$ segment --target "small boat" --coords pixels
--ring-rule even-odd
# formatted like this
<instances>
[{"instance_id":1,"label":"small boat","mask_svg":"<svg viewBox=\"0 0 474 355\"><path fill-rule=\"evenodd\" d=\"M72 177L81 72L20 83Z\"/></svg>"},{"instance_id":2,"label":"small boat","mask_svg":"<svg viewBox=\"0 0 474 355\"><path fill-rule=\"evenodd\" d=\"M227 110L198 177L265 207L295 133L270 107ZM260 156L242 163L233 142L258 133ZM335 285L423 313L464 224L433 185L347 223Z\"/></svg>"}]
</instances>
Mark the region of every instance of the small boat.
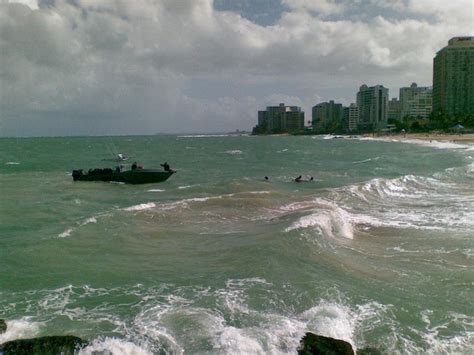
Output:
<instances>
[{"instance_id":1,"label":"small boat","mask_svg":"<svg viewBox=\"0 0 474 355\"><path fill-rule=\"evenodd\" d=\"M123 171L119 168L115 169L106 168L102 169L91 169L85 173L82 169L78 170L73 170L72 175L74 181L93 181L116 182L120 182L130 184L136 184L155 183L162 182L168 179L175 171L171 169L165 171L158 169L147 169L139 168Z\"/></svg>"}]
</instances>

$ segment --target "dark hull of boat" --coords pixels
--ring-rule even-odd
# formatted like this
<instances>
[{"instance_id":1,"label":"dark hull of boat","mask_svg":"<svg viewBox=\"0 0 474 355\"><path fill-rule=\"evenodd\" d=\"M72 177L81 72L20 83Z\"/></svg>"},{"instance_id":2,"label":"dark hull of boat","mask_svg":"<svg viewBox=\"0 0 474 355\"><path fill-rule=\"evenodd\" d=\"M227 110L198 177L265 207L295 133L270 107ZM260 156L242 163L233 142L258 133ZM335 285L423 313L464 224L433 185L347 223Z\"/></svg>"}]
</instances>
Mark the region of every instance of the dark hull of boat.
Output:
<instances>
[{"instance_id":1,"label":"dark hull of boat","mask_svg":"<svg viewBox=\"0 0 474 355\"><path fill-rule=\"evenodd\" d=\"M119 172L108 169L96 169L95 171L91 171L87 173L83 173L82 170L74 170L72 175L74 181L92 181L115 182L120 182L130 184L141 184L162 182L168 179L175 171L166 171L150 169L138 169Z\"/></svg>"}]
</instances>

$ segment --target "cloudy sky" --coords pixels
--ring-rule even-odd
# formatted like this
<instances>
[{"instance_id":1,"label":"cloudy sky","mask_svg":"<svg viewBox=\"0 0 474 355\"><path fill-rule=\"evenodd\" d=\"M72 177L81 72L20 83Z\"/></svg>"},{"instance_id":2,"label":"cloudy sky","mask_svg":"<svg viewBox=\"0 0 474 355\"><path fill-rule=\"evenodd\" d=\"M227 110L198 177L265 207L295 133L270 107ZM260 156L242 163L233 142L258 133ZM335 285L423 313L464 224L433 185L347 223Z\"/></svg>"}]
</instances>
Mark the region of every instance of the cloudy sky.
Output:
<instances>
[{"instance_id":1,"label":"cloudy sky","mask_svg":"<svg viewBox=\"0 0 474 355\"><path fill-rule=\"evenodd\" d=\"M424 86L432 86L432 58L453 36L474 35L474 12L472 0L130 0L0 0L0 136L140 134L196 132L220 132L251 129L257 122L257 110L282 102L303 107L309 121L312 105L332 99L347 104L354 101L359 86L381 84L389 88L391 97L398 97L398 88L415 82Z\"/></svg>"}]
</instances>

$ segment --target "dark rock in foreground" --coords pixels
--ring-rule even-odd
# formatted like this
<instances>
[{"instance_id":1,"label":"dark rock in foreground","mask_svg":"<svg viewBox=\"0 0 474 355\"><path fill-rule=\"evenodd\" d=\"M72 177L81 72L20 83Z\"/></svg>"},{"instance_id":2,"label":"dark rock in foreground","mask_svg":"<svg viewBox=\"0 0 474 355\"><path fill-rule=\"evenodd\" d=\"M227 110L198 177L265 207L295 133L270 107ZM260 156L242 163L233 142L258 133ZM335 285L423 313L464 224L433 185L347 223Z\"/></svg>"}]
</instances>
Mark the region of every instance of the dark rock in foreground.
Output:
<instances>
[{"instance_id":1,"label":"dark rock in foreground","mask_svg":"<svg viewBox=\"0 0 474 355\"><path fill-rule=\"evenodd\" d=\"M0 334L5 332L7 328L7 326L5 320L1 319L0 320Z\"/></svg>"},{"instance_id":2,"label":"dark rock in foreground","mask_svg":"<svg viewBox=\"0 0 474 355\"><path fill-rule=\"evenodd\" d=\"M75 336L47 336L31 339L21 339L10 341L0 345L0 354L5 355L16 354L34 354L45 355L56 354L71 355L76 353L78 349L86 345L87 342Z\"/></svg>"},{"instance_id":3,"label":"dark rock in foreground","mask_svg":"<svg viewBox=\"0 0 474 355\"><path fill-rule=\"evenodd\" d=\"M318 335L308 332L302 339L299 346L298 351L298 355L323 354L328 355L332 354L336 355L354 355L354 352L352 348L351 344L345 341L323 336Z\"/></svg>"}]
</instances>

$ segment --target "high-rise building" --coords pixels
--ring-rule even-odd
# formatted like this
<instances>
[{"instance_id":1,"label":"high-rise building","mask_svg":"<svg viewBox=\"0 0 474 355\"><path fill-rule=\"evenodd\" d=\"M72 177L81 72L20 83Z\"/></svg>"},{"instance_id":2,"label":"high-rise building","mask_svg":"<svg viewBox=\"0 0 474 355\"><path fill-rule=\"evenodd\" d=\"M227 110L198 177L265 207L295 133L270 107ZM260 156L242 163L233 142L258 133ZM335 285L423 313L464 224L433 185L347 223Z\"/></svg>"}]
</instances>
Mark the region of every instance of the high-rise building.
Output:
<instances>
[{"instance_id":1,"label":"high-rise building","mask_svg":"<svg viewBox=\"0 0 474 355\"><path fill-rule=\"evenodd\" d=\"M330 126L335 123L342 123L343 113L343 108L342 104L335 103L331 99L331 101L318 104L312 108L312 121L313 129L324 129Z\"/></svg>"},{"instance_id":2,"label":"high-rise building","mask_svg":"<svg viewBox=\"0 0 474 355\"><path fill-rule=\"evenodd\" d=\"M474 113L474 37L454 37L449 41L447 46L438 51L434 59L433 66L433 109L434 113L445 113L451 116Z\"/></svg>"},{"instance_id":3,"label":"high-rise building","mask_svg":"<svg viewBox=\"0 0 474 355\"><path fill-rule=\"evenodd\" d=\"M360 88L357 94L357 105L359 109L359 120L358 125L359 129L368 130L376 130L383 129L387 126L388 110L388 89L380 85L369 87L364 84Z\"/></svg>"},{"instance_id":4,"label":"high-rise building","mask_svg":"<svg viewBox=\"0 0 474 355\"><path fill-rule=\"evenodd\" d=\"M263 133L268 133L291 132L302 130L304 129L304 113L299 106L287 106L283 103L280 103L279 106L268 106L265 111L258 111L258 125L255 127L254 132Z\"/></svg>"},{"instance_id":5,"label":"high-rise building","mask_svg":"<svg viewBox=\"0 0 474 355\"><path fill-rule=\"evenodd\" d=\"M352 131L356 129L359 121L359 109L356 103L351 103L349 107L349 118L348 127L349 131Z\"/></svg>"},{"instance_id":6,"label":"high-rise building","mask_svg":"<svg viewBox=\"0 0 474 355\"><path fill-rule=\"evenodd\" d=\"M396 98L392 98L388 103L388 120L400 120L401 116L401 106L400 101Z\"/></svg>"},{"instance_id":7,"label":"high-rise building","mask_svg":"<svg viewBox=\"0 0 474 355\"><path fill-rule=\"evenodd\" d=\"M349 131L349 117L350 111L349 107L343 106L342 120L342 124L344 131Z\"/></svg>"},{"instance_id":8,"label":"high-rise building","mask_svg":"<svg viewBox=\"0 0 474 355\"><path fill-rule=\"evenodd\" d=\"M402 120L406 118L417 118L428 119L430 114L432 110L432 87L419 87L416 83L412 83L410 87L404 87L400 88L400 117Z\"/></svg>"}]
</instances>

